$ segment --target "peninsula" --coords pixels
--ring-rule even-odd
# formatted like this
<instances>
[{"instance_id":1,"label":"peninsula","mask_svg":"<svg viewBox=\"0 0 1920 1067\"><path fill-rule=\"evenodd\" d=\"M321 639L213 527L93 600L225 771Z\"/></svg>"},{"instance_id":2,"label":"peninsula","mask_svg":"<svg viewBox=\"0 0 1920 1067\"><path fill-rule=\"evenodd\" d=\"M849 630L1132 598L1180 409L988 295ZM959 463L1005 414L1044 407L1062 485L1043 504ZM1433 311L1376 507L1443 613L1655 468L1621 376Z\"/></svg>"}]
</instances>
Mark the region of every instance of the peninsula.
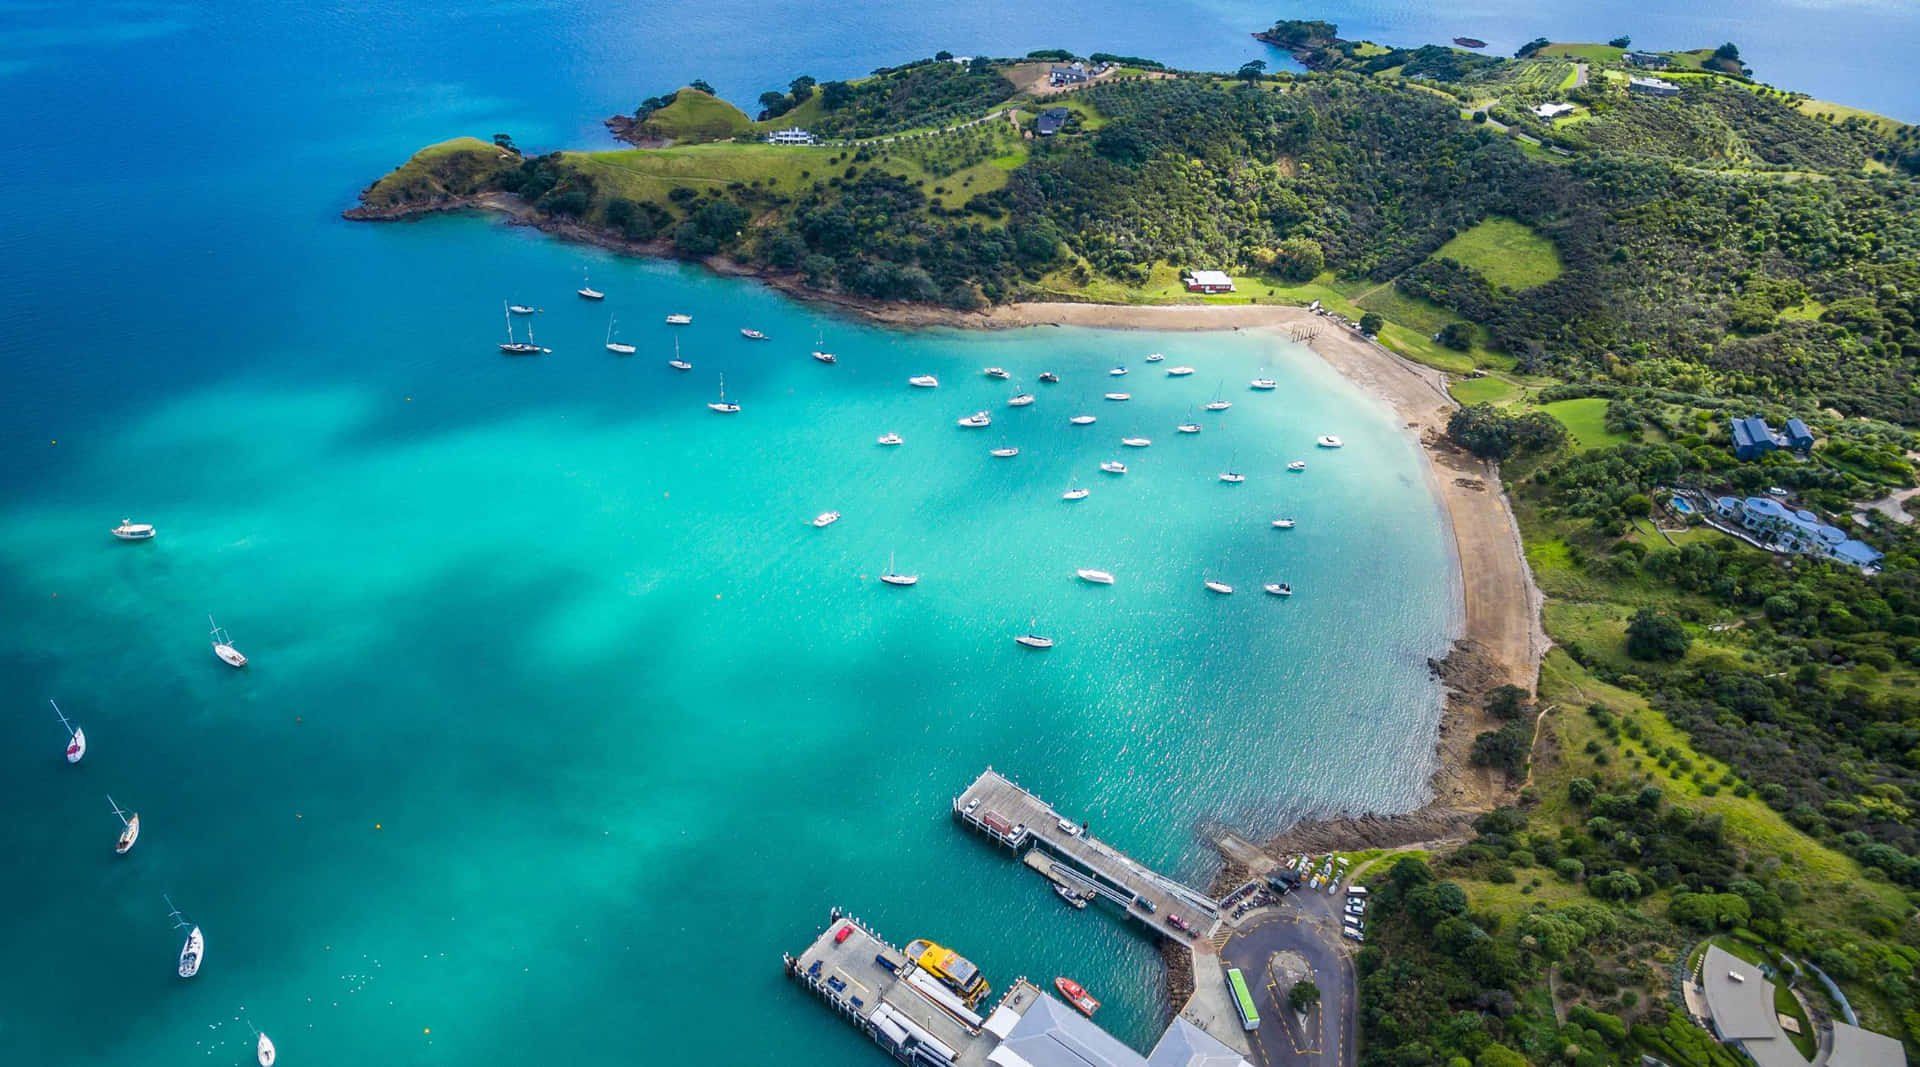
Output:
<instances>
[{"instance_id":1,"label":"peninsula","mask_svg":"<svg viewBox=\"0 0 1920 1067\"><path fill-rule=\"evenodd\" d=\"M1043 324L1286 331L1391 405L1425 442L1464 573L1464 637L1437 669L1452 689L1431 808L1400 820L1367 817L1301 828L1265 844L1227 838L1220 887L1236 885L1298 851L1348 850L1375 896L1358 975L1360 1038L1377 1062L1731 1064L1675 985L1714 944L1772 966L1804 1060L1826 1018L1920 1039L1913 930L1920 868L1920 538L1906 521L1920 447L1920 136L1911 126L1757 82L1732 44L1680 52L1536 39L1514 57L1343 41L1332 23L1281 21L1258 35L1315 68L1306 73L1172 71L1140 58L1046 52L1013 59L930 57L842 83L797 76L748 115L696 82L607 120L620 150L525 153L507 135L435 144L368 188L348 218L382 220L471 208L636 254L689 258L888 322L993 327Z\"/></svg>"}]
</instances>

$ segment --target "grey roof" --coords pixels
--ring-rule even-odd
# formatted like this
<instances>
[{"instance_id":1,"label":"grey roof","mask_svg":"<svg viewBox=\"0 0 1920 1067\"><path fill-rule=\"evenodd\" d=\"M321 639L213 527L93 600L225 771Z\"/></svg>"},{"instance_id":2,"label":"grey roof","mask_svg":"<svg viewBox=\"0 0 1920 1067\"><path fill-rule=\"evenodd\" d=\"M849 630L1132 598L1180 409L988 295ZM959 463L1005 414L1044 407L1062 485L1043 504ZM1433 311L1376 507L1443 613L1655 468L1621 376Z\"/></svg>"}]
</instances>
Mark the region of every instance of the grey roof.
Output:
<instances>
[{"instance_id":1,"label":"grey roof","mask_svg":"<svg viewBox=\"0 0 1920 1067\"><path fill-rule=\"evenodd\" d=\"M1007 1067L1146 1067L1147 1061L1137 1053L1076 1012L1052 997L1042 993L988 1058L989 1062Z\"/></svg>"},{"instance_id":2,"label":"grey roof","mask_svg":"<svg viewBox=\"0 0 1920 1067\"><path fill-rule=\"evenodd\" d=\"M1723 950L1717 945L1710 945L1702 965L1701 980L1709 1011L1722 1040L1780 1037L1784 1035L1774 1014L1773 987L1757 967ZM1730 975L1740 975L1740 980L1733 979Z\"/></svg>"},{"instance_id":3,"label":"grey roof","mask_svg":"<svg viewBox=\"0 0 1920 1067\"><path fill-rule=\"evenodd\" d=\"M1905 1067L1906 1059L1901 1041L1841 1022L1834 1022L1833 1027L1833 1046L1827 1062L1832 1067Z\"/></svg>"},{"instance_id":4,"label":"grey roof","mask_svg":"<svg viewBox=\"0 0 1920 1067\"><path fill-rule=\"evenodd\" d=\"M1785 428L1787 436L1791 438L1811 440L1813 435L1803 420L1795 417L1787 420Z\"/></svg>"},{"instance_id":5,"label":"grey roof","mask_svg":"<svg viewBox=\"0 0 1920 1067\"><path fill-rule=\"evenodd\" d=\"M1147 1058L1148 1067L1249 1067L1247 1061L1237 1053L1183 1018L1177 1017ZM1882 1067L1876 1063L1871 1067Z\"/></svg>"}]
</instances>

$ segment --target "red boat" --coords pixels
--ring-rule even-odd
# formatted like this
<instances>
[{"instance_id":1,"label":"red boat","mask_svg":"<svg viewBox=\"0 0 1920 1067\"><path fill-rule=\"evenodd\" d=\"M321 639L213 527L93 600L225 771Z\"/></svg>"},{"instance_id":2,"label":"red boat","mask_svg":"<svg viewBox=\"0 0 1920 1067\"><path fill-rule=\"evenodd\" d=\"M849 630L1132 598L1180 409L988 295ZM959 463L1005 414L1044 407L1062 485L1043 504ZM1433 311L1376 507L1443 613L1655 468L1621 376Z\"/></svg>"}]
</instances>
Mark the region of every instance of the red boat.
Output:
<instances>
[{"instance_id":1,"label":"red boat","mask_svg":"<svg viewBox=\"0 0 1920 1067\"><path fill-rule=\"evenodd\" d=\"M1056 977L1055 984L1058 991L1072 1006L1090 1018L1101 1007L1101 1002L1094 998L1078 983L1066 977Z\"/></svg>"}]
</instances>

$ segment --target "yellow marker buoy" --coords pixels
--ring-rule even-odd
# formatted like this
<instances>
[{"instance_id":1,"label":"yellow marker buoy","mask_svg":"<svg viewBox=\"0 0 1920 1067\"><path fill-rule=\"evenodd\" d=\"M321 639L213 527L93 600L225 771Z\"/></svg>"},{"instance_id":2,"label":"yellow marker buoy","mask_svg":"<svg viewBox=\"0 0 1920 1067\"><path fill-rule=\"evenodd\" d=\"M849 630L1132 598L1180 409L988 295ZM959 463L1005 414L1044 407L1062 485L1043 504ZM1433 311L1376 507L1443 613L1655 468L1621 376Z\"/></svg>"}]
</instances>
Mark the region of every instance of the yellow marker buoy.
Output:
<instances>
[{"instance_id":1,"label":"yellow marker buoy","mask_svg":"<svg viewBox=\"0 0 1920 1067\"><path fill-rule=\"evenodd\" d=\"M376 825L376 830L382 830L382 824L377 822Z\"/></svg>"},{"instance_id":2,"label":"yellow marker buoy","mask_svg":"<svg viewBox=\"0 0 1920 1067\"><path fill-rule=\"evenodd\" d=\"M430 1035L431 1031L430 1027L423 1027L423 1034L427 1034Z\"/></svg>"}]
</instances>

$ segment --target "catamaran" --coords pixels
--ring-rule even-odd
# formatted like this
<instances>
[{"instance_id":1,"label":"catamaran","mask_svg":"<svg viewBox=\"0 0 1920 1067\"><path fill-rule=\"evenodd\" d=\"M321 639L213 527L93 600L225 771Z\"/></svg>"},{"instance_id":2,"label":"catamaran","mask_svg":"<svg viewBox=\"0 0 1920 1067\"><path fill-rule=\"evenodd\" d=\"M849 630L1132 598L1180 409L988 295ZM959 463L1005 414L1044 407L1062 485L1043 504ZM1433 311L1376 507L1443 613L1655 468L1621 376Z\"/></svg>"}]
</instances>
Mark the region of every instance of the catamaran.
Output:
<instances>
[{"instance_id":1,"label":"catamaran","mask_svg":"<svg viewBox=\"0 0 1920 1067\"><path fill-rule=\"evenodd\" d=\"M212 616L209 616L213 649L217 657L234 668L244 668L248 662L247 658L234 647L229 634L214 623Z\"/></svg>"},{"instance_id":2,"label":"catamaran","mask_svg":"<svg viewBox=\"0 0 1920 1067\"><path fill-rule=\"evenodd\" d=\"M715 402L708 402L707 407L716 413L729 414L737 413L742 409L738 403L728 402L725 397L724 386L724 376L722 373L719 380L719 400Z\"/></svg>"},{"instance_id":3,"label":"catamaran","mask_svg":"<svg viewBox=\"0 0 1920 1067\"><path fill-rule=\"evenodd\" d=\"M155 536L156 530L151 524L135 523L130 519L123 519L122 523L110 531L118 539L131 541L151 539Z\"/></svg>"},{"instance_id":4,"label":"catamaran","mask_svg":"<svg viewBox=\"0 0 1920 1067\"><path fill-rule=\"evenodd\" d=\"M546 354L548 350L537 345L533 339L532 321L528 322L528 341L522 342L515 340L513 328L513 317L510 306L506 316L507 340L498 346L502 353L512 355L533 355Z\"/></svg>"},{"instance_id":5,"label":"catamaran","mask_svg":"<svg viewBox=\"0 0 1920 1067\"><path fill-rule=\"evenodd\" d=\"M616 354L625 355L632 355L637 351L635 345L614 341L615 318L610 317L605 344L607 350Z\"/></svg>"},{"instance_id":6,"label":"catamaran","mask_svg":"<svg viewBox=\"0 0 1920 1067\"><path fill-rule=\"evenodd\" d=\"M692 364L681 357L677 334L674 340L674 356L667 365L676 370L684 372L692 370Z\"/></svg>"},{"instance_id":7,"label":"catamaran","mask_svg":"<svg viewBox=\"0 0 1920 1067\"><path fill-rule=\"evenodd\" d=\"M890 552L888 571L880 576L880 581L887 584L897 586L911 586L917 584L919 576L899 573L895 570L894 554Z\"/></svg>"},{"instance_id":8,"label":"catamaran","mask_svg":"<svg viewBox=\"0 0 1920 1067\"><path fill-rule=\"evenodd\" d=\"M190 929L179 955L178 964L178 976L184 979L193 977L198 973L204 958L205 944L201 929L196 925L190 925L173 904L169 897L163 896L169 905L171 917L176 918L175 929Z\"/></svg>"},{"instance_id":9,"label":"catamaran","mask_svg":"<svg viewBox=\"0 0 1920 1067\"><path fill-rule=\"evenodd\" d=\"M116 854L123 855L130 851L137 840L140 832L140 818L137 812L130 815L119 808L109 794L108 798L115 814L123 824L123 829L118 838L115 848Z\"/></svg>"},{"instance_id":10,"label":"catamaran","mask_svg":"<svg viewBox=\"0 0 1920 1067\"><path fill-rule=\"evenodd\" d=\"M603 300L605 296L604 292L592 288L590 284L590 276L583 271L583 286L577 290L578 295L585 299L593 301Z\"/></svg>"},{"instance_id":11,"label":"catamaran","mask_svg":"<svg viewBox=\"0 0 1920 1067\"><path fill-rule=\"evenodd\" d=\"M54 702L49 701L69 735L68 743L65 749L65 758L69 764L78 763L84 756L86 749L86 740L83 730L72 726Z\"/></svg>"}]
</instances>

